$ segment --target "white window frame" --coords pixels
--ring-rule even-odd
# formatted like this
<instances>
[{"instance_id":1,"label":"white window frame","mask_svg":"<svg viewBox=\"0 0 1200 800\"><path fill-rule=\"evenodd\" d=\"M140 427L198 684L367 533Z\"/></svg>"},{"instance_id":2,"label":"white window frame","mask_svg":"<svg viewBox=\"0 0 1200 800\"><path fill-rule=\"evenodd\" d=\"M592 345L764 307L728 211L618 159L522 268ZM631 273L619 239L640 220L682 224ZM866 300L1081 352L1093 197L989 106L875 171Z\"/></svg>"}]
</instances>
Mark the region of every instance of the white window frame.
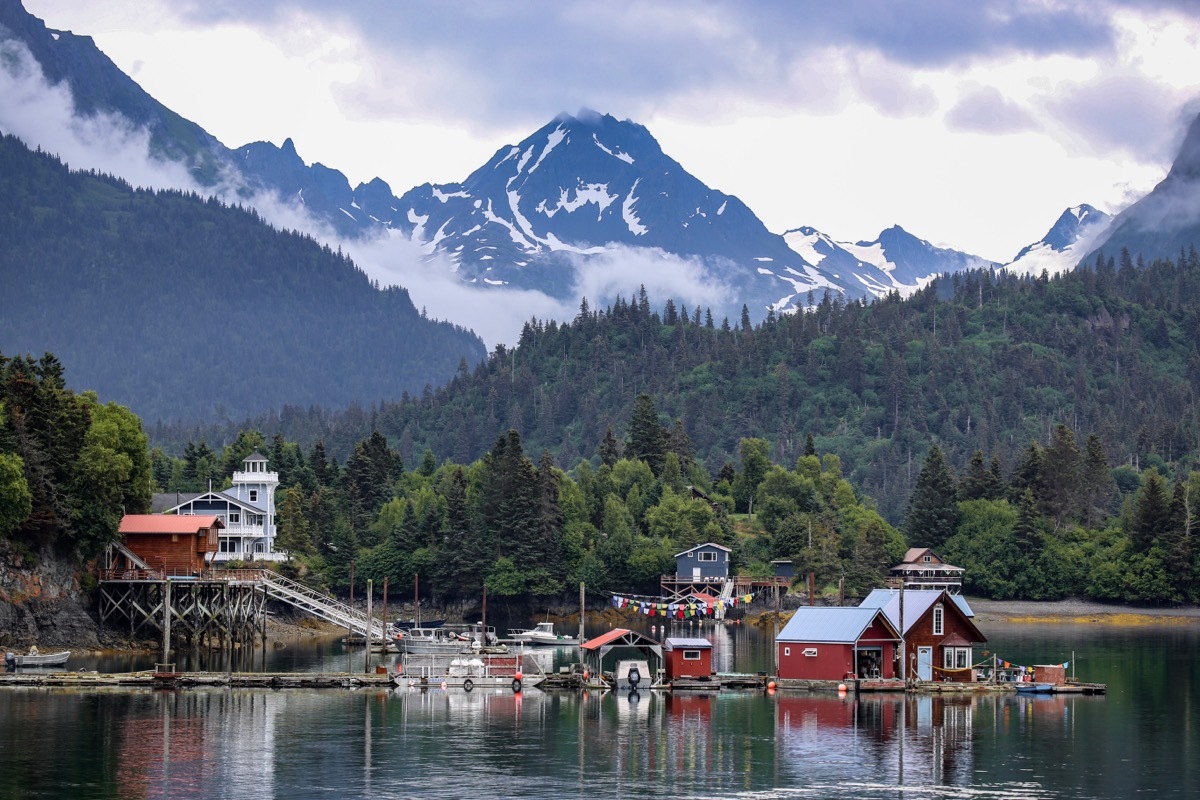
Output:
<instances>
[{"instance_id":1,"label":"white window frame","mask_svg":"<svg viewBox=\"0 0 1200 800\"><path fill-rule=\"evenodd\" d=\"M249 502L258 502L258 490L252 488L249 492Z\"/></svg>"},{"instance_id":2,"label":"white window frame","mask_svg":"<svg viewBox=\"0 0 1200 800\"><path fill-rule=\"evenodd\" d=\"M700 650L682 650L682 657L684 661L697 661L701 660L701 654Z\"/></svg>"},{"instance_id":3,"label":"white window frame","mask_svg":"<svg viewBox=\"0 0 1200 800\"><path fill-rule=\"evenodd\" d=\"M932 634L936 636L944 635L944 607L940 604L936 604L933 609L932 624Z\"/></svg>"},{"instance_id":4,"label":"white window frame","mask_svg":"<svg viewBox=\"0 0 1200 800\"><path fill-rule=\"evenodd\" d=\"M228 516L228 523L240 523L240 512L230 512Z\"/></svg>"},{"instance_id":5,"label":"white window frame","mask_svg":"<svg viewBox=\"0 0 1200 800\"><path fill-rule=\"evenodd\" d=\"M972 648L968 647L945 647L943 653L943 665L945 669L967 669L970 665Z\"/></svg>"},{"instance_id":6,"label":"white window frame","mask_svg":"<svg viewBox=\"0 0 1200 800\"><path fill-rule=\"evenodd\" d=\"M814 647L810 647L803 650L803 655L807 657L816 657L818 654L818 648Z\"/></svg>"},{"instance_id":7,"label":"white window frame","mask_svg":"<svg viewBox=\"0 0 1200 800\"><path fill-rule=\"evenodd\" d=\"M790 647L786 646L783 649L783 655L786 656L790 656Z\"/></svg>"},{"instance_id":8,"label":"white window frame","mask_svg":"<svg viewBox=\"0 0 1200 800\"><path fill-rule=\"evenodd\" d=\"M708 551L700 551L697 555L697 559L702 562L714 562L718 561L716 552Z\"/></svg>"}]
</instances>

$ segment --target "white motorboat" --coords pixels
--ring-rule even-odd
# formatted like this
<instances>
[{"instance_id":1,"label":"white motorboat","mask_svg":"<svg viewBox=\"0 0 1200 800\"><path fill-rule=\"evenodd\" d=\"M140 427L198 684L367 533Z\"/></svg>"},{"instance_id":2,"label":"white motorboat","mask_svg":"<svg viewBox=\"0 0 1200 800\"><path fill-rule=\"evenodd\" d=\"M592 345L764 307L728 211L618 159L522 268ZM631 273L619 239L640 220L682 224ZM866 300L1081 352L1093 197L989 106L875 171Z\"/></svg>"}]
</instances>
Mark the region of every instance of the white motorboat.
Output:
<instances>
[{"instance_id":1,"label":"white motorboat","mask_svg":"<svg viewBox=\"0 0 1200 800\"><path fill-rule=\"evenodd\" d=\"M556 634L551 621L537 623L533 629L509 629L508 638L513 641L535 646L577 646L581 643L578 638Z\"/></svg>"}]
</instances>

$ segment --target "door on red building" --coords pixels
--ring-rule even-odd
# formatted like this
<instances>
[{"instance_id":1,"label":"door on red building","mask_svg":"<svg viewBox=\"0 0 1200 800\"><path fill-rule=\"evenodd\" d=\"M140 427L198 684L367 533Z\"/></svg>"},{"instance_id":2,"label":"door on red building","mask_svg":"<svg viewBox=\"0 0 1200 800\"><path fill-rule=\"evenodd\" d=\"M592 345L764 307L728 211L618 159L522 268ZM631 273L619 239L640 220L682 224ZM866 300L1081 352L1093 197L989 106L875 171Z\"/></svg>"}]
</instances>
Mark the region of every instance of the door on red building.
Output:
<instances>
[{"instance_id":1,"label":"door on red building","mask_svg":"<svg viewBox=\"0 0 1200 800\"><path fill-rule=\"evenodd\" d=\"M919 646L917 650L917 676L920 680L927 681L931 681L933 677L933 648L929 646Z\"/></svg>"}]
</instances>

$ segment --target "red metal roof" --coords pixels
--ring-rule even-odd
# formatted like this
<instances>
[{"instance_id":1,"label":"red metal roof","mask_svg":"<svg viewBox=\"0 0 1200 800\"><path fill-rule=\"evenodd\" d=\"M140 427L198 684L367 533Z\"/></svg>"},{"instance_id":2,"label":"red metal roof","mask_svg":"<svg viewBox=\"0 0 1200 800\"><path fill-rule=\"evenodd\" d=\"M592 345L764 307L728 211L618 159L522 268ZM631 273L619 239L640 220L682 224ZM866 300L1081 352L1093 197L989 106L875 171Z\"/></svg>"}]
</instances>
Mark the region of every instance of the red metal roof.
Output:
<instances>
[{"instance_id":1,"label":"red metal roof","mask_svg":"<svg viewBox=\"0 0 1200 800\"><path fill-rule=\"evenodd\" d=\"M195 534L201 529L224 526L217 516L144 514L146 515L124 515L119 528L120 534Z\"/></svg>"},{"instance_id":2,"label":"red metal roof","mask_svg":"<svg viewBox=\"0 0 1200 800\"><path fill-rule=\"evenodd\" d=\"M626 634L630 633L629 629L616 628L604 634L590 639L580 646L586 650L594 650L617 639Z\"/></svg>"}]
</instances>

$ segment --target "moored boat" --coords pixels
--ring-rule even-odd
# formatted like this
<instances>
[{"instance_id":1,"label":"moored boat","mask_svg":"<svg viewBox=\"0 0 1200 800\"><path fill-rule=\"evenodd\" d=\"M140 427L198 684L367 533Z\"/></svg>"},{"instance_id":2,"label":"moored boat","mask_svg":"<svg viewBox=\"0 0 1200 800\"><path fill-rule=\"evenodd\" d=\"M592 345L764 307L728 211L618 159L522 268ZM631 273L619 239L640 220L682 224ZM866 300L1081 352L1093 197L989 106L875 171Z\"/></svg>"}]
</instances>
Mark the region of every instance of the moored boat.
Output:
<instances>
[{"instance_id":1,"label":"moored boat","mask_svg":"<svg viewBox=\"0 0 1200 800\"><path fill-rule=\"evenodd\" d=\"M407 631L401 631L394 640L402 653L409 654L452 654L485 651L503 653L507 650L500 645L493 627L476 624L471 626L447 625L438 628L414 627Z\"/></svg>"},{"instance_id":2,"label":"moored boat","mask_svg":"<svg viewBox=\"0 0 1200 800\"><path fill-rule=\"evenodd\" d=\"M576 646L580 643L578 638L556 634L551 621L537 623L533 629L508 629L508 639L518 642L536 646Z\"/></svg>"},{"instance_id":3,"label":"moored boat","mask_svg":"<svg viewBox=\"0 0 1200 800\"><path fill-rule=\"evenodd\" d=\"M38 667L61 666L66 663L70 655L70 651L63 651L41 654L36 647L26 654L6 653L5 658L6 665L12 667Z\"/></svg>"},{"instance_id":4,"label":"moored boat","mask_svg":"<svg viewBox=\"0 0 1200 800\"><path fill-rule=\"evenodd\" d=\"M471 691L477 688L508 688L517 693L524 688L538 686L546 677L536 660L527 658L526 654L517 652L504 654L464 653L451 656L433 653L404 655L390 676L393 685L409 688L453 688Z\"/></svg>"}]
</instances>

